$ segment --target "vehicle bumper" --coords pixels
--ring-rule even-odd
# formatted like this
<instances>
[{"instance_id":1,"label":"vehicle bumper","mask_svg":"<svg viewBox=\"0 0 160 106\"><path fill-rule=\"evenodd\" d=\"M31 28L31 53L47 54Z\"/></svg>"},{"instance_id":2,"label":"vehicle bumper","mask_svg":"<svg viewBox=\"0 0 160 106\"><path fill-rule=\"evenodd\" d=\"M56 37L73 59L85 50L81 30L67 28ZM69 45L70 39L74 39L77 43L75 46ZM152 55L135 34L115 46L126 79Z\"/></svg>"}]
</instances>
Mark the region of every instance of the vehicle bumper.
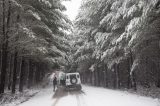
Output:
<instances>
[{"instance_id":1,"label":"vehicle bumper","mask_svg":"<svg viewBox=\"0 0 160 106\"><path fill-rule=\"evenodd\" d=\"M81 88L81 85L77 84L75 85L66 85L66 90L73 90L71 89L75 90L73 89L81 90L82 86Z\"/></svg>"}]
</instances>

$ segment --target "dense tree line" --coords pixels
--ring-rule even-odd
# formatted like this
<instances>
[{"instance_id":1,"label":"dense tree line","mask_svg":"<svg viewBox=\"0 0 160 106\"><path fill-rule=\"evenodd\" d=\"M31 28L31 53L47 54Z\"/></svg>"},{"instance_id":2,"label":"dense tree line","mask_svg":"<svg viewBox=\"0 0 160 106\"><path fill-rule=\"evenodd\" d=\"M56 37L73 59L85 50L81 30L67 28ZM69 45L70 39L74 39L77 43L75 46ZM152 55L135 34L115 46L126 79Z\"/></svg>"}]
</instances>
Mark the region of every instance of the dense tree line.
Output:
<instances>
[{"instance_id":1,"label":"dense tree line","mask_svg":"<svg viewBox=\"0 0 160 106\"><path fill-rule=\"evenodd\" d=\"M74 67L72 67L70 71L76 70L80 72L84 83L88 83L96 86L100 86L116 88L132 88L136 90L137 85L141 85L145 87L155 86L160 87L160 36L160 0L82 0L81 8L77 17L74 24L74 30L73 34L75 40L73 49Z\"/></svg>"},{"instance_id":2,"label":"dense tree line","mask_svg":"<svg viewBox=\"0 0 160 106\"><path fill-rule=\"evenodd\" d=\"M70 49L69 43L67 41L67 36L66 31L70 29L71 23L69 19L63 13L66 9L64 5L62 5L62 0L0 0L0 41L1 39L0 46L1 51L0 53L1 57L0 66L0 94L3 94L5 89L11 90L14 94L18 89L21 93L25 87L29 88L37 84L39 84L43 79L46 73L47 73L52 69L58 67L60 64L65 65L67 62L67 53ZM64 63L61 62L63 59Z\"/></svg>"}]
</instances>

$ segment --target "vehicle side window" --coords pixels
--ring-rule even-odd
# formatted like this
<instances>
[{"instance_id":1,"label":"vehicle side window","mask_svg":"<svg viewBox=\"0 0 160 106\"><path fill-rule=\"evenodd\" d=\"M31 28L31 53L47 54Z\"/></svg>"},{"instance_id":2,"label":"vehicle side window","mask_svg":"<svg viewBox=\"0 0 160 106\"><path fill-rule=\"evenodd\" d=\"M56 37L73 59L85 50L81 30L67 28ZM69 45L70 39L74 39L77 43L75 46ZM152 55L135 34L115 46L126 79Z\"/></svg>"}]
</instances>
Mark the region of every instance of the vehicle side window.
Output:
<instances>
[{"instance_id":1,"label":"vehicle side window","mask_svg":"<svg viewBox=\"0 0 160 106\"><path fill-rule=\"evenodd\" d=\"M69 79L69 76L66 76L66 79Z\"/></svg>"},{"instance_id":2,"label":"vehicle side window","mask_svg":"<svg viewBox=\"0 0 160 106\"><path fill-rule=\"evenodd\" d=\"M77 79L78 78L81 76L77 75Z\"/></svg>"}]
</instances>

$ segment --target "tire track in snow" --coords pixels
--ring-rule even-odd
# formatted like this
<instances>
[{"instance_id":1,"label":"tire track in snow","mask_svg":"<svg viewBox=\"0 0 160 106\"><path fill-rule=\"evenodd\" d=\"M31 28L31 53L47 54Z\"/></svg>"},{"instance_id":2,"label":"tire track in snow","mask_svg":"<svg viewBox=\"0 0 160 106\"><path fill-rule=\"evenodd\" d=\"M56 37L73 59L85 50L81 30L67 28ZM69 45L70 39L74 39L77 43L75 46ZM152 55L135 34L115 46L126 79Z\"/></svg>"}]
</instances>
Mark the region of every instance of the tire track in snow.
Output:
<instances>
[{"instance_id":1,"label":"tire track in snow","mask_svg":"<svg viewBox=\"0 0 160 106\"><path fill-rule=\"evenodd\" d=\"M86 103L85 98L84 100L85 92L81 91L68 91L68 92L64 90L63 86L62 88L57 89L54 95L53 94L53 99L55 99L52 106L56 106L60 103L62 103L60 101L63 97L63 99L67 99L69 97L67 96L72 96L74 99L75 97L74 102L76 103L77 101L77 106L87 106Z\"/></svg>"},{"instance_id":2,"label":"tire track in snow","mask_svg":"<svg viewBox=\"0 0 160 106\"><path fill-rule=\"evenodd\" d=\"M83 91L79 91L75 96L76 96L77 102L77 106L87 106L86 102L84 98L85 94Z\"/></svg>"},{"instance_id":3,"label":"tire track in snow","mask_svg":"<svg viewBox=\"0 0 160 106\"><path fill-rule=\"evenodd\" d=\"M54 102L52 106L56 106L58 102L60 99L61 98L57 98Z\"/></svg>"},{"instance_id":4,"label":"tire track in snow","mask_svg":"<svg viewBox=\"0 0 160 106\"><path fill-rule=\"evenodd\" d=\"M55 98L55 100L52 106L56 106L60 99L63 97L68 95L68 92L65 92L63 87L59 88L58 88L52 98Z\"/></svg>"},{"instance_id":5,"label":"tire track in snow","mask_svg":"<svg viewBox=\"0 0 160 106\"><path fill-rule=\"evenodd\" d=\"M77 102L77 106L81 106L81 101L80 103L79 95L76 95Z\"/></svg>"}]
</instances>

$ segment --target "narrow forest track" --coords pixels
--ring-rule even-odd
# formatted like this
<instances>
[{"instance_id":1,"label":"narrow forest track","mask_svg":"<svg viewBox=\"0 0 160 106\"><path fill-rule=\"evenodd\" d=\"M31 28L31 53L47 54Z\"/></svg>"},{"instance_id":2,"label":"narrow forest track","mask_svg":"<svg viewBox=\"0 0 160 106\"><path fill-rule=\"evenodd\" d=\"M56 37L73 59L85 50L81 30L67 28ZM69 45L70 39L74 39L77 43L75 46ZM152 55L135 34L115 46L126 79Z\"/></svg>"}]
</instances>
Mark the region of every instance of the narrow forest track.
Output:
<instances>
[{"instance_id":1,"label":"narrow forest track","mask_svg":"<svg viewBox=\"0 0 160 106\"><path fill-rule=\"evenodd\" d=\"M20 105L18 106L160 106L159 100L147 97L140 96L135 94L133 94L123 91L119 91L102 88L86 86L83 85L82 87L82 91L65 91L63 87L61 87L54 92L53 93L53 88L51 87L43 90L35 96L28 101L23 103Z\"/></svg>"},{"instance_id":2,"label":"narrow forest track","mask_svg":"<svg viewBox=\"0 0 160 106\"><path fill-rule=\"evenodd\" d=\"M71 96L72 98L76 98L77 106L87 106L84 99L85 92L81 91L75 91L77 90L71 91L64 91L66 90L62 87L61 87L59 88L58 88L53 96L54 102L52 106L59 106L58 103L59 102L60 102L63 97L67 96Z\"/></svg>"}]
</instances>

